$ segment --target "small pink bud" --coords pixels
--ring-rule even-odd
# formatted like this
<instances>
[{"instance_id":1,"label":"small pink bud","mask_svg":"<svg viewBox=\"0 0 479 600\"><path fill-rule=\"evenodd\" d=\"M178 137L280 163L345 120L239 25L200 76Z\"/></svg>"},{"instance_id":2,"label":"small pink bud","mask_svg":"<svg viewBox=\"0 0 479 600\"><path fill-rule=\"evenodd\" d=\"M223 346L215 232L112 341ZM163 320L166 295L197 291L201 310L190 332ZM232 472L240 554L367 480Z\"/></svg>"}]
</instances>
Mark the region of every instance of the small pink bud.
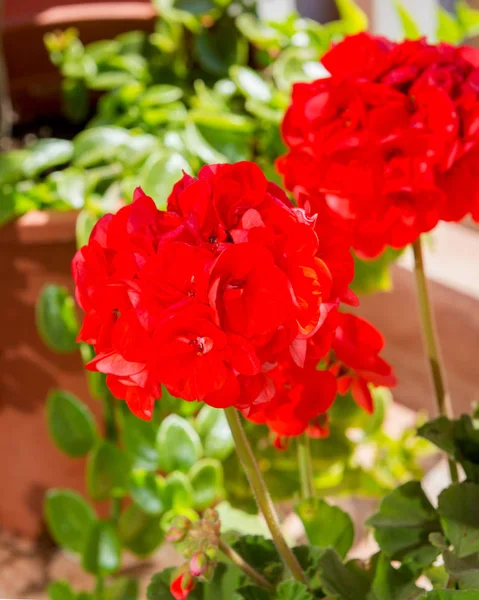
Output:
<instances>
[{"instance_id":1,"label":"small pink bud","mask_svg":"<svg viewBox=\"0 0 479 600\"><path fill-rule=\"evenodd\" d=\"M204 552L196 552L192 557L189 563L189 568L191 576L197 577L201 576L206 570L208 566L208 559Z\"/></svg>"},{"instance_id":2,"label":"small pink bud","mask_svg":"<svg viewBox=\"0 0 479 600\"><path fill-rule=\"evenodd\" d=\"M173 526L167 531L166 536L166 540L171 543L177 543L183 541L185 537L186 533L186 531L180 528Z\"/></svg>"}]
</instances>

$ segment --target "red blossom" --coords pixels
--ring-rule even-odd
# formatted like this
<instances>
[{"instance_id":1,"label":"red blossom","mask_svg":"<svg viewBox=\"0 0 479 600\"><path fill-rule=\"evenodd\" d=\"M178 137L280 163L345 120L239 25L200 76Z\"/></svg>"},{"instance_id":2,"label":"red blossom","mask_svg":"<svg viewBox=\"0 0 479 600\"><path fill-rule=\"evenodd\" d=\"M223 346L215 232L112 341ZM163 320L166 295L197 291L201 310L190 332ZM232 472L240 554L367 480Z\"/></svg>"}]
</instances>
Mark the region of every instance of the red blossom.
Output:
<instances>
[{"instance_id":1,"label":"red blossom","mask_svg":"<svg viewBox=\"0 0 479 600\"><path fill-rule=\"evenodd\" d=\"M479 51L471 48L457 48L447 44L429 45L424 39L396 43L364 33L346 39L334 47L322 60L332 77L294 85L291 103L282 125L282 134L290 151L277 162L286 185L295 195L299 205L310 214L318 214L316 226L333 228L345 236L350 236L352 245L362 258L377 257L387 245L400 248L415 241L420 234L432 230L440 220L457 221L469 213L479 221Z\"/></svg>"},{"instance_id":2,"label":"red blossom","mask_svg":"<svg viewBox=\"0 0 479 600\"><path fill-rule=\"evenodd\" d=\"M170 585L170 592L175 600L186 600L191 592L195 586L195 581L188 572L184 571L173 580Z\"/></svg>"}]
</instances>

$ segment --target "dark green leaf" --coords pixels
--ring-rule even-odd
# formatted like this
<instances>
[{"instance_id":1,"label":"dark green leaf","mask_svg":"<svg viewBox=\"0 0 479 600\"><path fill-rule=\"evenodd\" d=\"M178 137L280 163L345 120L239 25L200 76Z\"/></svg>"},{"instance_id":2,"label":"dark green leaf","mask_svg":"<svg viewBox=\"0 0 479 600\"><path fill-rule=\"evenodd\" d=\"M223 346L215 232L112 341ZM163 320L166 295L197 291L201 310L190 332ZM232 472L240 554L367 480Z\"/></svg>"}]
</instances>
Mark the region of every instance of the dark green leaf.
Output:
<instances>
[{"instance_id":1,"label":"dark green leaf","mask_svg":"<svg viewBox=\"0 0 479 600\"><path fill-rule=\"evenodd\" d=\"M314 600L313 596L308 590L305 584L300 582L291 580L287 580L279 584L276 595L276 600Z\"/></svg>"},{"instance_id":2,"label":"dark green leaf","mask_svg":"<svg viewBox=\"0 0 479 600\"><path fill-rule=\"evenodd\" d=\"M92 509L78 493L67 490L53 489L47 493L44 506L45 518L50 532L57 543L67 550L79 553L83 552L87 533L90 527L95 522L95 515Z\"/></svg>"},{"instance_id":3,"label":"dark green leaf","mask_svg":"<svg viewBox=\"0 0 479 600\"><path fill-rule=\"evenodd\" d=\"M354 526L350 516L339 507L330 505L321 499L316 499L312 500L305 500L298 504L295 509L305 528L310 543L316 546L324 548L328 547L332 547L337 551L340 556L345 557L352 545L354 537Z\"/></svg>"},{"instance_id":4,"label":"dark green leaf","mask_svg":"<svg viewBox=\"0 0 479 600\"><path fill-rule=\"evenodd\" d=\"M63 112L68 119L76 123L80 123L86 119L88 115L89 101L88 89L83 79L69 78L62 79L62 108Z\"/></svg>"},{"instance_id":5,"label":"dark green leaf","mask_svg":"<svg viewBox=\"0 0 479 600\"><path fill-rule=\"evenodd\" d=\"M188 474L193 490L193 507L197 510L201 511L213 505L224 494L223 483L223 472L221 463L214 459L202 459L195 464L191 469Z\"/></svg>"},{"instance_id":6,"label":"dark green leaf","mask_svg":"<svg viewBox=\"0 0 479 600\"><path fill-rule=\"evenodd\" d=\"M375 557L374 572L374 576L370 592L366 600L414 600L420 596L422 592L415 584L417 577L417 572L410 569L406 566L402 566L397 569L392 567L388 558L384 554L380 553Z\"/></svg>"},{"instance_id":7,"label":"dark green leaf","mask_svg":"<svg viewBox=\"0 0 479 600\"><path fill-rule=\"evenodd\" d=\"M469 591L462 591L442 590L430 591L425 597L424 595L424 600L478 600L477 592Z\"/></svg>"},{"instance_id":8,"label":"dark green leaf","mask_svg":"<svg viewBox=\"0 0 479 600\"><path fill-rule=\"evenodd\" d=\"M273 583L277 583L281 577L283 572L283 564L277 550L272 541L259 536L244 536L235 541L233 547L247 563L255 566L267 579Z\"/></svg>"},{"instance_id":9,"label":"dark green leaf","mask_svg":"<svg viewBox=\"0 0 479 600\"><path fill-rule=\"evenodd\" d=\"M52 390L47 399L47 417L49 432L58 448L70 456L76 457L85 455L92 447L96 439L95 422L93 417L87 406L86 406L74 395L62 390Z\"/></svg>"},{"instance_id":10,"label":"dark green leaf","mask_svg":"<svg viewBox=\"0 0 479 600\"><path fill-rule=\"evenodd\" d=\"M123 545L135 554L141 557L146 557L156 550L163 540L164 534L160 525L160 518L157 516L149 515L143 511L140 507L135 504L131 504L120 516L119 525L119 534Z\"/></svg>"},{"instance_id":11,"label":"dark green leaf","mask_svg":"<svg viewBox=\"0 0 479 600\"><path fill-rule=\"evenodd\" d=\"M77 350L76 339L79 329L79 324L76 316L74 299L70 295L66 288L55 285L46 285L41 292L36 305L36 323L38 332L44 344L54 351L60 353L69 353Z\"/></svg>"},{"instance_id":12,"label":"dark green leaf","mask_svg":"<svg viewBox=\"0 0 479 600\"><path fill-rule=\"evenodd\" d=\"M341 600L365 600L370 587L370 582L367 574L354 566L352 563L344 565L335 551L327 548L319 560L320 575L324 591L328 594L334 595L337 594Z\"/></svg>"},{"instance_id":13,"label":"dark green leaf","mask_svg":"<svg viewBox=\"0 0 479 600\"><path fill-rule=\"evenodd\" d=\"M201 409L196 418L195 427L201 438L204 450L204 456L217 459L221 461L225 459L231 454L234 449L234 442L224 411L216 409L205 404Z\"/></svg>"},{"instance_id":14,"label":"dark green leaf","mask_svg":"<svg viewBox=\"0 0 479 600\"><path fill-rule=\"evenodd\" d=\"M134 468L143 469L154 472L158 470L159 459L159 455L156 443L157 428L153 423L139 419L129 411L124 411L125 424L123 432L123 439L125 451L132 462Z\"/></svg>"},{"instance_id":15,"label":"dark green leaf","mask_svg":"<svg viewBox=\"0 0 479 600\"><path fill-rule=\"evenodd\" d=\"M252 585L246 585L236 590L235 594L232 598L232 600L272 600L272 594L266 590Z\"/></svg>"},{"instance_id":16,"label":"dark green leaf","mask_svg":"<svg viewBox=\"0 0 479 600\"><path fill-rule=\"evenodd\" d=\"M68 582L64 581L56 581L48 584L47 591L49 600L75 600L75 595L71 587Z\"/></svg>"},{"instance_id":17,"label":"dark green leaf","mask_svg":"<svg viewBox=\"0 0 479 600\"><path fill-rule=\"evenodd\" d=\"M51 138L53 139L47 139L39 140L29 147L29 151L23 163L23 170L26 177L31 179L35 178L44 171L64 164L70 161L73 156L73 145L71 141Z\"/></svg>"},{"instance_id":18,"label":"dark green leaf","mask_svg":"<svg viewBox=\"0 0 479 600\"><path fill-rule=\"evenodd\" d=\"M130 492L134 501L148 514L157 515L165 511L165 502L164 498L165 490L165 481L162 477L146 471L134 471L131 476L130 488Z\"/></svg>"},{"instance_id":19,"label":"dark green leaf","mask_svg":"<svg viewBox=\"0 0 479 600\"><path fill-rule=\"evenodd\" d=\"M93 524L90 528L88 532L82 559L82 567L88 572L98 575L104 575L114 573L120 567L121 551L121 545L120 540L114 526L110 521L100 520Z\"/></svg>"},{"instance_id":20,"label":"dark green leaf","mask_svg":"<svg viewBox=\"0 0 479 600\"><path fill-rule=\"evenodd\" d=\"M200 439L197 433L188 421L176 415L169 415L161 424L158 432L157 443L157 447L159 454L159 469L166 473L170 473L176 470L186 472L201 458L202 452L202 447Z\"/></svg>"},{"instance_id":21,"label":"dark green leaf","mask_svg":"<svg viewBox=\"0 0 479 600\"><path fill-rule=\"evenodd\" d=\"M201 15L209 12L215 8L215 2L212 0L174 0L174 6L176 9L191 13L195 15Z\"/></svg>"},{"instance_id":22,"label":"dark green leaf","mask_svg":"<svg viewBox=\"0 0 479 600\"><path fill-rule=\"evenodd\" d=\"M216 76L222 77L228 75L229 69L232 65L241 65L246 63L248 52L248 45L245 39L239 35L233 19L225 17L216 23L213 27L206 30L199 34L195 39L195 50L199 63L204 70Z\"/></svg>"},{"instance_id":23,"label":"dark green leaf","mask_svg":"<svg viewBox=\"0 0 479 600\"><path fill-rule=\"evenodd\" d=\"M119 577L105 589L103 596L104 600L137 600L139 595L139 580L128 577Z\"/></svg>"},{"instance_id":24,"label":"dark green leaf","mask_svg":"<svg viewBox=\"0 0 479 600\"><path fill-rule=\"evenodd\" d=\"M111 497L117 497L123 495L128 486L129 472L130 468L128 459L124 453L112 443L107 441L102 441L93 451L89 457L87 467L87 485L90 496L96 500L102 500Z\"/></svg>"},{"instance_id":25,"label":"dark green leaf","mask_svg":"<svg viewBox=\"0 0 479 600\"><path fill-rule=\"evenodd\" d=\"M473 589L479 591L479 555L475 554L462 558L457 557L453 552L445 551L443 554L445 568L448 574L455 579L459 583L459 587L465 589Z\"/></svg>"},{"instance_id":26,"label":"dark green leaf","mask_svg":"<svg viewBox=\"0 0 479 600\"><path fill-rule=\"evenodd\" d=\"M240 582L243 578L242 573L236 565L227 565L220 563L216 568L212 581L204 585L203 598L205 600L221 600L232 599L236 590L238 589Z\"/></svg>"},{"instance_id":27,"label":"dark green leaf","mask_svg":"<svg viewBox=\"0 0 479 600\"><path fill-rule=\"evenodd\" d=\"M460 558L479 552L479 515L477 509L479 505L479 484L464 482L452 485L440 494L438 504L438 510L445 535L454 548L454 553Z\"/></svg>"},{"instance_id":28,"label":"dark green leaf","mask_svg":"<svg viewBox=\"0 0 479 600\"><path fill-rule=\"evenodd\" d=\"M404 564L427 566L431 564L439 552L429 541L429 534L441 531L438 515L424 493L419 482L412 481L400 486L384 498L380 506L378 513L369 519L368 524L375 528L375 537L381 549L392 559L402 560Z\"/></svg>"}]
</instances>

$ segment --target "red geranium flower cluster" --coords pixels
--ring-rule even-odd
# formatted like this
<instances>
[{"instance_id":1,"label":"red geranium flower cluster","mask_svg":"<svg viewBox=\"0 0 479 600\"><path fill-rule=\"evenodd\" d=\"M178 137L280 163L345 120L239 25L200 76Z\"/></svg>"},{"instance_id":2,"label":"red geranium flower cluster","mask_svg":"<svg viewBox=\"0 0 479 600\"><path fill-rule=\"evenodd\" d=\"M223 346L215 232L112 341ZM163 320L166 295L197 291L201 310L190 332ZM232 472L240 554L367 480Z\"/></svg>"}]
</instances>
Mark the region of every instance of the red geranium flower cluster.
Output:
<instances>
[{"instance_id":1,"label":"red geranium flower cluster","mask_svg":"<svg viewBox=\"0 0 479 600\"><path fill-rule=\"evenodd\" d=\"M299 205L311 214L320 214L322 226L329 220L330 226L349 236L358 254L365 258L378 256L387 244L399 249L416 240L421 233L432 230L440 220L457 221L469 213L479 221L479 50L442 44L433 47L423 40L396 43L364 33L346 39L331 50L321 61L332 76L310 83L299 83L294 86L291 105L286 114L282 127L283 138L291 151L277 162L287 187L294 192Z\"/></svg>"},{"instance_id":2,"label":"red geranium flower cluster","mask_svg":"<svg viewBox=\"0 0 479 600\"><path fill-rule=\"evenodd\" d=\"M353 388L367 381L375 381L370 372L385 375L382 362L371 356L382 348L375 335L369 345L363 341L370 335L358 336L338 312L340 301L357 304L357 299L348 287L354 272L349 248L325 228L321 236L316 216L308 217L303 209L296 208L276 185L267 181L259 168L251 162L204 167L196 179L185 174L172 190L166 211L159 211L152 199L137 189L133 203L101 219L92 232L88 245L79 250L72 264L78 302L86 313L79 339L94 346L97 355L86 368L107 374L107 384L115 396L126 401L134 414L148 420L164 385L172 395L189 401L200 400L214 407L235 406L254 422L266 423L280 436L294 436L306 431L324 433L322 417L336 398L338 376L342 391L348 387L346 372ZM335 358L330 370L317 370L318 361L329 354L333 345ZM350 328L354 335L347 346Z\"/></svg>"}]
</instances>

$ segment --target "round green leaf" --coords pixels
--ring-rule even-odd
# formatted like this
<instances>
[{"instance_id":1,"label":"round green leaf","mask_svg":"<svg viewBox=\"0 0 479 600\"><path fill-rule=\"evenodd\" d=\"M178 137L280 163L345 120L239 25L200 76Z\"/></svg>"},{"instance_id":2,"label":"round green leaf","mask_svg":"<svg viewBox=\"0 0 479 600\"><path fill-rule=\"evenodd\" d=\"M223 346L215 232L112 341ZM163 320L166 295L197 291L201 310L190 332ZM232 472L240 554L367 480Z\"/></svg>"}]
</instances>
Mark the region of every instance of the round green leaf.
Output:
<instances>
[{"instance_id":1,"label":"round green leaf","mask_svg":"<svg viewBox=\"0 0 479 600\"><path fill-rule=\"evenodd\" d=\"M88 531L82 559L82 567L88 572L98 575L104 575L114 573L120 567L121 551L121 543L114 526L110 521L105 520L101 520L94 523Z\"/></svg>"},{"instance_id":2,"label":"round green leaf","mask_svg":"<svg viewBox=\"0 0 479 600\"><path fill-rule=\"evenodd\" d=\"M197 433L188 421L176 415L170 415L162 422L158 431L157 442L157 446L159 454L159 466L160 470L166 473L170 473L176 470L186 472L201 458L202 452L202 447L200 439Z\"/></svg>"},{"instance_id":3,"label":"round green leaf","mask_svg":"<svg viewBox=\"0 0 479 600\"><path fill-rule=\"evenodd\" d=\"M216 409L207 405L204 405L197 416L195 426L203 442L204 456L217 459L221 461L226 459L234 450L234 442L224 411Z\"/></svg>"},{"instance_id":4,"label":"round green leaf","mask_svg":"<svg viewBox=\"0 0 479 600\"><path fill-rule=\"evenodd\" d=\"M45 170L62 165L70 161L73 156L73 145L71 141L51 138L40 140L34 143L29 149L29 153L26 157L23 163L23 169L25 178L34 179Z\"/></svg>"},{"instance_id":5,"label":"round green leaf","mask_svg":"<svg viewBox=\"0 0 479 600\"><path fill-rule=\"evenodd\" d=\"M169 196L175 183L182 178L183 171L191 172L190 165L180 153L176 152L164 152L164 151L152 154L143 167L140 176L141 186L145 193L154 199L159 209L164 209Z\"/></svg>"},{"instance_id":6,"label":"round green leaf","mask_svg":"<svg viewBox=\"0 0 479 600\"><path fill-rule=\"evenodd\" d=\"M72 589L70 585L67 581L56 581L48 584L47 591L49 600L75 600L75 594Z\"/></svg>"},{"instance_id":7,"label":"round green leaf","mask_svg":"<svg viewBox=\"0 0 479 600\"><path fill-rule=\"evenodd\" d=\"M58 390L54 390L49 395L47 401L47 421L50 434L58 448L68 455L76 457L85 455L92 447L95 441L96 436L94 419L88 408L75 396L66 391Z\"/></svg>"},{"instance_id":8,"label":"round green leaf","mask_svg":"<svg viewBox=\"0 0 479 600\"><path fill-rule=\"evenodd\" d=\"M30 152L26 149L16 150L0 153L0 186L10 183L14 183L23 179L23 165L25 160L29 153Z\"/></svg>"},{"instance_id":9,"label":"round green leaf","mask_svg":"<svg viewBox=\"0 0 479 600\"><path fill-rule=\"evenodd\" d=\"M67 490L53 489L47 493L44 506L45 518L50 532L57 543L67 550L79 553L83 552L85 544L87 532L95 520L95 515L92 509L78 493Z\"/></svg>"},{"instance_id":10,"label":"round green leaf","mask_svg":"<svg viewBox=\"0 0 479 600\"><path fill-rule=\"evenodd\" d=\"M76 165L83 168L93 166L105 161L113 160L120 151L122 147L128 144L130 139L130 134L127 130L117 127L95 127L82 131L74 140L74 161Z\"/></svg>"},{"instance_id":11,"label":"round green leaf","mask_svg":"<svg viewBox=\"0 0 479 600\"><path fill-rule=\"evenodd\" d=\"M233 66L230 70L230 77L236 84L242 93L247 97L258 101L267 104L272 100L272 93L270 88L264 79L259 74L249 67L243 66Z\"/></svg>"},{"instance_id":12,"label":"round green leaf","mask_svg":"<svg viewBox=\"0 0 479 600\"><path fill-rule=\"evenodd\" d=\"M138 470L131 473L130 492L135 502L148 514L156 515L162 513L165 507L164 500L165 481L163 477L154 474L143 470Z\"/></svg>"},{"instance_id":13,"label":"round green leaf","mask_svg":"<svg viewBox=\"0 0 479 600\"><path fill-rule=\"evenodd\" d=\"M223 493L223 470L220 462L213 459L202 459L192 467L188 475L192 485L193 491L193 507L197 510L203 510L211 506Z\"/></svg>"},{"instance_id":14,"label":"round green leaf","mask_svg":"<svg viewBox=\"0 0 479 600\"><path fill-rule=\"evenodd\" d=\"M192 508L193 502L193 489L189 478L184 474L180 472L172 472L166 479L166 484L164 492L165 506L167 510L179 510Z\"/></svg>"},{"instance_id":15,"label":"round green leaf","mask_svg":"<svg viewBox=\"0 0 479 600\"><path fill-rule=\"evenodd\" d=\"M146 514L137 504L132 504L120 515L119 526L119 532L120 538L124 546L137 555L143 557L147 556L156 550L163 540L164 534L160 524L160 517Z\"/></svg>"},{"instance_id":16,"label":"round green leaf","mask_svg":"<svg viewBox=\"0 0 479 600\"><path fill-rule=\"evenodd\" d=\"M107 441L103 441L93 450L89 457L87 467L87 483L88 491L91 497L96 500L102 500L111 497L123 496L128 486L130 465L128 459L124 453L112 443Z\"/></svg>"},{"instance_id":17,"label":"round green leaf","mask_svg":"<svg viewBox=\"0 0 479 600\"><path fill-rule=\"evenodd\" d=\"M73 299L69 294L66 288L55 285L47 285L42 290L36 304L36 323L38 332L44 344L54 351L60 353L69 353L77 350L76 339L79 330L79 326L75 310L75 303Z\"/></svg>"}]
</instances>

